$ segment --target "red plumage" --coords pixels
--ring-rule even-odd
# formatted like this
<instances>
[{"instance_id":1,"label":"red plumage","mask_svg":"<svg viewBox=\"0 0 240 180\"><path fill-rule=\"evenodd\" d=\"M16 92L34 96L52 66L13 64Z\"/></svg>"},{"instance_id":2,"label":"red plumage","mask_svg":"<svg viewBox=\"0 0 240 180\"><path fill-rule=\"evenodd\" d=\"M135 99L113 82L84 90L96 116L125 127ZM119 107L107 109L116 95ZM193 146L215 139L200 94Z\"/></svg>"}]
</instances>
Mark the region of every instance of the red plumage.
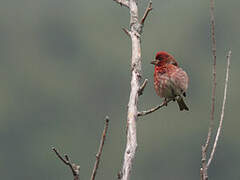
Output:
<instances>
[{"instance_id":1,"label":"red plumage","mask_svg":"<svg viewBox=\"0 0 240 180\"><path fill-rule=\"evenodd\" d=\"M179 67L177 62L176 61L173 56L166 52L162 51L161 51L156 54L155 60L151 62L151 63L155 65L154 70L154 87L156 92L159 97L165 98L165 101L169 99L177 100L177 102L181 111L184 110L189 110L182 97L186 95L186 91L188 87L188 76L186 72Z\"/></svg>"}]
</instances>

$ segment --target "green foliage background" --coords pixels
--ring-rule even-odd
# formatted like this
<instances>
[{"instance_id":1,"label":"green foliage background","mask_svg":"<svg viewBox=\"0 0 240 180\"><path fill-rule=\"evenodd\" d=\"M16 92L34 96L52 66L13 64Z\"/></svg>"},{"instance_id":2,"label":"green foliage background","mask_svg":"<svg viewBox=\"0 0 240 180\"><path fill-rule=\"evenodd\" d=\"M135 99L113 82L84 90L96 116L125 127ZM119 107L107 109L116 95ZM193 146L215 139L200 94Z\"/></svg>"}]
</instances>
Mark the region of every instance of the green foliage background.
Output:
<instances>
[{"instance_id":1,"label":"green foliage background","mask_svg":"<svg viewBox=\"0 0 240 180\"><path fill-rule=\"evenodd\" d=\"M6 1L0 0L0 7L0 158L0 165L1 179L10 180L14 179L57 180L72 179L70 170L59 161L51 150L51 146L56 146L61 152L68 153L73 160L81 166L80 177L85 180L90 177L104 123L104 117L108 114L111 120L107 139L97 177L98 180L115 179L121 167L125 144L125 133L126 113L130 84L130 65L131 47L129 38L122 32L121 27L129 25L129 14L126 8L122 8L111 0L94 1L84 0L10 0ZM154 9L146 21L142 39L143 71L143 77L149 79L149 83L139 102L140 109L147 109L162 102L156 95L153 88L153 68L150 62L158 50L164 50L173 54L190 76L190 81L187 102L190 108L190 112L180 112L175 103L150 115L140 119L138 123L138 149L132 174L132 179L142 180L149 179L186 180L199 179L199 175L201 147L206 136L210 114L210 107L212 58L211 54L209 1L176 0L153 0ZM216 118L218 122L223 92L227 51L231 48L233 53L231 66L229 88L223 132L219 142L215 158L209 170L210 179L226 180L227 179L236 180L240 178L239 104L239 76L240 56L239 52L240 42L239 35L240 31L239 14L240 1L231 0L227 1L216 1L217 74L217 87ZM139 0L140 14L142 14L148 2L144 0Z\"/></svg>"}]
</instances>

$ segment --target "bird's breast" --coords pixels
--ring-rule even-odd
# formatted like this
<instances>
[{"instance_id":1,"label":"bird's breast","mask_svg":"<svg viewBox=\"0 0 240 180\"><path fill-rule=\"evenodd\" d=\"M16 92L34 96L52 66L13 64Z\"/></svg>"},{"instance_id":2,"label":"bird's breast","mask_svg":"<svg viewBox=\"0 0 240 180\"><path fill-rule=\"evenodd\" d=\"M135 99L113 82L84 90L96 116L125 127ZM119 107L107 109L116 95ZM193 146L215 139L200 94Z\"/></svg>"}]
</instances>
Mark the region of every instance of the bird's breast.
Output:
<instances>
[{"instance_id":1,"label":"bird's breast","mask_svg":"<svg viewBox=\"0 0 240 180\"><path fill-rule=\"evenodd\" d=\"M167 73L162 73L164 74L158 73L156 73L154 77L154 87L156 92L158 96L163 97L169 98L174 96L173 95L171 85L170 78Z\"/></svg>"}]
</instances>

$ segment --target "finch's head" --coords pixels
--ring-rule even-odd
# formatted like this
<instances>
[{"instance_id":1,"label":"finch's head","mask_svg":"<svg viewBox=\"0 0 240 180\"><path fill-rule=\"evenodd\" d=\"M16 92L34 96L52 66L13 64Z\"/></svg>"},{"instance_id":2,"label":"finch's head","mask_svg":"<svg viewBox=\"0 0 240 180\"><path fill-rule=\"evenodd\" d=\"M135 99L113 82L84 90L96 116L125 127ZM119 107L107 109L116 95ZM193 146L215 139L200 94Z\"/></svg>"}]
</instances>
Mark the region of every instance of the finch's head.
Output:
<instances>
[{"instance_id":1,"label":"finch's head","mask_svg":"<svg viewBox=\"0 0 240 180\"><path fill-rule=\"evenodd\" d=\"M164 51L161 51L157 52L155 59L156 60L151 61L151 64L154 64L156 66L161 66L167 64L172 64L176 66L178 66L177 62L176 61L173 56L168 53Z\"/></svg>"}]
</instances>

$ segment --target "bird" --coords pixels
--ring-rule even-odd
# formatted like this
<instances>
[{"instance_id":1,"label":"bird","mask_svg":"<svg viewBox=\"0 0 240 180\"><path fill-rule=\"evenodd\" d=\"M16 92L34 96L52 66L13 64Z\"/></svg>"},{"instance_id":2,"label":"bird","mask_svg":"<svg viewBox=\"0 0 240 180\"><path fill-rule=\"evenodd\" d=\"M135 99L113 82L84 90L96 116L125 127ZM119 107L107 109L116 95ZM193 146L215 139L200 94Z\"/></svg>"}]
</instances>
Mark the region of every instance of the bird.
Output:
<instances>
[{"instance_id":1,"label":"bird","mask_svg":"<svg viewBox=\"0 0 240 180\"><path fill-rule=\"evenodd\" d=\"M185 102L183 98L186 97L186 93L188 86L189 79L187 74L183 69L179 67L177 62L173 56L167 52L163 51L160 51L156 53L155 60L151 61L151 64L155 65L154 66L154 88L156 92L156 94L162 98L166 98L164 100L164 102L167 107L167 102L171 101L172 100L177 102L179 107L180 111L184 110L189 111L189 109Z\"/></svg>"}]
</instances>

